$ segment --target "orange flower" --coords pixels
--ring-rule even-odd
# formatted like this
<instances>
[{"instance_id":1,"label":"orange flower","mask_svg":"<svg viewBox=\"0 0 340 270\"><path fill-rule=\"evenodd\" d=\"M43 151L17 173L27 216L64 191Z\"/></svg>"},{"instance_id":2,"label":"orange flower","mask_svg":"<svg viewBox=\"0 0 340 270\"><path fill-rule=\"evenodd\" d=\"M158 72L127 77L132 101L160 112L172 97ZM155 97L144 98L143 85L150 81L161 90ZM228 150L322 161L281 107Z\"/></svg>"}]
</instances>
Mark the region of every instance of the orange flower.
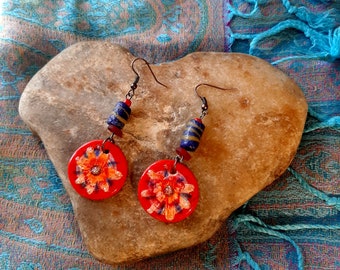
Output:
<instances>
[{"instance_id":1,"label":"orange flower","mask_svg":"<svg viewBox=\"0 0 340 270\"><path fill-rule=\"evenodd\" d=\"M174 220L176 214L182 211L182 209L189 209L191 205L188 199L190 193L194 191L194 185L186 183L184 178L178 171L174 174L169 173L168 171L164 172L164 171L155 172L152 170L148 171L149 180L148 189L144 190L140 193L142 197L150 199L151 206L146 211L151 214L154 212L156 212L165 216L166 220L170 221Z\"/></svg>"},{"instance_id":2,"label":"orange flower","mask_svg":"<svg viewBox=\"0 0 340 270\"><path fill-rule=\"evenodd\" d=\"M86 190L88 194L92 194L96 189L102 190L107 193L111 184L111 181L118 180L122 177L122 173L116 170L116 163L113 157L110 153L104 153L99 147L95 149L89 146L83 156L75 158L77 164L76 168L77 178L74 183L78 184L83 185Z\"/></svg>"}]
</instances>

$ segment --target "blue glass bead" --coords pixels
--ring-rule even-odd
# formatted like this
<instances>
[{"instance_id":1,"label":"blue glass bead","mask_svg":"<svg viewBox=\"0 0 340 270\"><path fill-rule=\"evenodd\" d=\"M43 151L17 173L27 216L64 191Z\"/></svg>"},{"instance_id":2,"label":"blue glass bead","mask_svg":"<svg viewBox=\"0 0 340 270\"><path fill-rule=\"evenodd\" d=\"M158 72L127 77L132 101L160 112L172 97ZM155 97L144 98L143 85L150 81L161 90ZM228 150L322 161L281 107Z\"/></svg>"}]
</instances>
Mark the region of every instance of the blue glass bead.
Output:
<instances>
[{"instance_id":1,"label":"blue glass bead","mask_svg":"<svg viewBox=\"0 0 340 270\"><path fill-rule=\"evenodd\" d=\"M188 123L185 130L182 135L180 145L180 147L188 151L192 152L196 150L199 145L199 142L205 128L205 126L201 121L201 119L191 119Z\"/></svg>"},{"instance_id":2,"label":"blue glass bead","mask_svg":"<svg viewBox=\"0 0 340 270\"><path fill-rule=\"evenodd\" d=\"M112 112L112 113L107 120L107 124L110 125L118 127L120 129L122 129L125 125L131 113L131 109L125 102L119 101L116 105Z\"/></svg>"}]
</instances>

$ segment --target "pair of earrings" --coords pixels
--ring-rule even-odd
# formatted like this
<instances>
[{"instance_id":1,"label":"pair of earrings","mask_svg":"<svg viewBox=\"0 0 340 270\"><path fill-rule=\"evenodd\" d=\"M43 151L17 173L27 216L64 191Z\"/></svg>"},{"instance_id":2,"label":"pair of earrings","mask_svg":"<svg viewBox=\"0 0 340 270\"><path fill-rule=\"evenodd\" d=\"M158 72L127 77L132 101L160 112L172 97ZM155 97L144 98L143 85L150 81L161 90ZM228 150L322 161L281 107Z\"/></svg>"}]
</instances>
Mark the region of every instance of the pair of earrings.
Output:
<instances>
[{"instance_id":1,"label":"pair of earrings","mask_svg":"<svg viewBox=\"0 0 340 270\"><path fill-rule=\"evenodd\" d=\"M191 157L189 153L196 150L205 127L202 121L208 110L208 104L206 98L199 95L197 89L204 85L220 89L226 89L204 83L196 85L194 90L202 102L202 111L200 116L189 121L183 134L179 146L176 150L177 156L173 159L159 160L149 166L141 176L138 186L138 198L145 211L157 220L168 223L181 221L193 213L198 203L199 189L196 178L189 168L183 164L183 160L188 161ZM142 58L135 58L131 64L132 71L137 75L126 95L126 100L118 102L107 120L108 130L112 133L107 139L90 141L79 147L72 156L68 165L68 174L71 185L81 196L93 200L102 200L112 197L122 189L128 174L128 164L125 156L120 148L115 144L114 135L121 137L123 129L131 113L131 100L135 94L140 77L134 66L135 62L139 60L145 62L156 82L164 87L167 86L158 81L148 62Z\"/></svg>"}]
</instances>

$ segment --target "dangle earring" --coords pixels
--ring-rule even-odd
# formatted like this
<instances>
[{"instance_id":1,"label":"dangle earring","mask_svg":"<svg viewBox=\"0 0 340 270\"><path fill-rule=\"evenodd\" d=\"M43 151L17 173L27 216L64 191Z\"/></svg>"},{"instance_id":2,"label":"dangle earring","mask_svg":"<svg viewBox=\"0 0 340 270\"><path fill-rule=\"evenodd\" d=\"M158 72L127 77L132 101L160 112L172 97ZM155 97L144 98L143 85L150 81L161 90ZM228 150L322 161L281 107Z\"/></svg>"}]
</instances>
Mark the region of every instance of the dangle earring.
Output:
<instances>
[{"instance_id":1,"label":"dangle earring","mask_svg":"<svg viewBox=\"0 0 340 270\"><path fill-rule=\"evenodd\" d=\"M154 218L165 223L173 223L181 221L193 213L198 203L199 197L199 189L196 178L189 168L181 162L184 160L188 161L191 157L188 152L194 152L198 146L205 127L202 120L206 115L208 111L208 104L206 98L199 95L197 90L201 86L208 86L223 90L227 89L204 83L197 85L194 89L197 95L202 100L201 113L199 118L191 119L187 124L181 138L180 145L176 150L177 156L171 160L159 160L152 164L145 170L140 179L138 186L138 198L144 210Z\"/></svg>"},{"instance_id":2,"label":"dangle earring","mask_svg":"<svg viewBox=\"0 0 340 270\"><path fill-rule=\"evenodd\" d=\"M111 197L120 191L124 184L128 173L128 167L126 158L121 149L115 143L113 136L122 137L122 129L126 123L131 113L131 100L135 93L140 77L134 66L135 62L139 60L144 61L148 67L153 77L157 83L165 87L165 85L158 81L149 64L144 58L135 58L131 64L132 71L137 75L135 79L126 95L126 100L117 102L111 114L107 119L108 129L112 134L104 140L94 140L86 143L77 149L72 156L68 164L68 174L70 182L74 189L83 197L93 200L103 200Z\"/></svg>"}]
</instances>

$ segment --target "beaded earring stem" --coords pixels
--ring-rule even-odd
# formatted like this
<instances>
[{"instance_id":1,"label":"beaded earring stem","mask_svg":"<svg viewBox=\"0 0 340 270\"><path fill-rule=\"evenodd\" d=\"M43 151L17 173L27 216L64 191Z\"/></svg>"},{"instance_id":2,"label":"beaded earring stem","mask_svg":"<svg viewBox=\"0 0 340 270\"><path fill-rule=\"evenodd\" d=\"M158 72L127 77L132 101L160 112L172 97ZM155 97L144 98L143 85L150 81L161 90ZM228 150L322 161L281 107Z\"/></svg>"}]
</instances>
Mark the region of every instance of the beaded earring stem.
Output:
<instances>
[{"instance_id":1,"label":"beaded earring stem","mask_svg":"<svg viewBox=\"0 0 340 270\"><path fill-rule=\"evenodd\" d=\"M189 120L183 133L181 138L180 145L176 150L177 156L173 159L159 160L150 165L144 172L141 177L138 186L138 198L144 210L152 217L162 222L169 223L173 223L181 221L188 217L194 212L199 200L199 188L195 176L186 165L181 162L184 160L188 161L192 156L188 152L193 152L198 148L200 140L205 128L202 119L206 116L208 109L208 104L206 98L199 95L197 91L199 87L204 85L223 90L228 90L208 84L202 83L195 86L195 92L202 102L202 111L200 117Z\"/></svg>"},{"instance_id":2,"label":"beaded earring stem","mask_svg":"<svg viewBox=\"0 0 340 270\"><path fill-rule=\"evenodd\" d=\"M128 166L126 158L121 149L115 144L114 135L122 138L122 130L128 120L131 113L131 100L135 93L140 77L134 66L135 62L138 60L144 61L148 67L156 82L165 87L167 87L157 80L148 62L144 59L140 58L135 58L131 64L132 71L137 75L135 79L126 95L126 100L117 102L111 114L107 119L108 129L112 134L104 140L94 140L86 143L78 148L71 157L68 164L68 174L70 182L73 187L78 194L90 200L101 200L109 198L118 193L122 188L126 180L128 172Z\"/></svg>"}]
</instances>

